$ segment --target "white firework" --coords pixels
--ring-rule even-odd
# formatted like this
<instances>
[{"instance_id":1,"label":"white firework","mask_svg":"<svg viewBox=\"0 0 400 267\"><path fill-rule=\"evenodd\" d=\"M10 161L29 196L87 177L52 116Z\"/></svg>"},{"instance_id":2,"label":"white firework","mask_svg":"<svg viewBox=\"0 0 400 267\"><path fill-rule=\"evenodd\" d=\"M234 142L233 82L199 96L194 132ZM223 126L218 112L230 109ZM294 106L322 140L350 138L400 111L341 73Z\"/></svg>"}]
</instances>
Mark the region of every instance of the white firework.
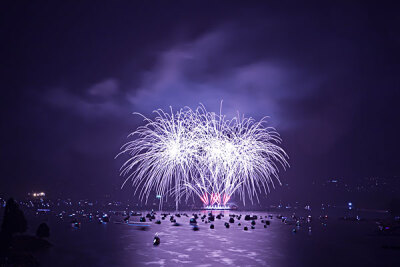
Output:
<instances>
[{"instance_id":1,"label":"white firework","mask_svg":"<svg viewBox=\"0 0 400 267\"><path fill-rule=\"evenodd\" d=\"M278 164L284 167L289 166L287 160L288 156L280 146L281 140L278 133L271 127L266 127L266 117L258 121L238 115L231 119L226 119L224 115L206 111L205 106L201 105L195 111L187 107L174 113L172 107L169 114L160 109L155 111L156 115L154 121L138 113L144 118L145 124L129 135L135 139L124 145L118 155L128 153L131 157L121 166L121 175L127 177L123 185L130 180L136 189L135 193L140 189L139 197L148 199L151 192L164 196L174 195L177 207L183 195L187 199L194 194L198 195L205 205L212 204L225 205L234 193L238 192L244 204L247 196L252 202L254 197L258 198L258 193L269 192L271 184L274 188L274 177L280 185Z\"/></svg>"}]
</instances>

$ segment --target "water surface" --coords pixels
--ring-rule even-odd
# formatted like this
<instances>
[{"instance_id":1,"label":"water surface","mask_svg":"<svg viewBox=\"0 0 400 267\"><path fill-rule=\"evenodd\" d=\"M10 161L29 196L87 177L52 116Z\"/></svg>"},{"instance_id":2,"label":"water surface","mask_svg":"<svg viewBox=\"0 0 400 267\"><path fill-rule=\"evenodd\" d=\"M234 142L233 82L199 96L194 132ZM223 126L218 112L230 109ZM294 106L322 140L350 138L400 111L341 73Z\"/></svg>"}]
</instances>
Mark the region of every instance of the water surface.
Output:
<instances>
[{"instance_id":1,"label":"water surface","mask_svg":"<svg viewBox=\"0 0 400 267\"><path fill-rule=\"evenodd\" d=\"M371 221L361 221L353 222L330 218L324 223L314 217L310 224L302 223L300 227L285 224L276 218L277 213L253 212L259 216L274 215L270 225L265 229L259 218L256 222L255 229L251 229L250 221L244 221L244 214L250 214L250 212L243 213L242 219L231 224L228 230L224 225L229 219L229 212L225 212L225 216L214 221L215 229L210 229L210 223L207 224L198 219L199 231L194 231L187 217L176 218L180 226L173 226L168 217L159 225L149 222L150 227L147 231L143 231L132 225L113 223L122 219L114 216L108 224L101 224L96 221L82 221L81 229L73 229L68 221L48 216L51 233L50 240L54 245L50 250L34 254L43 266L274 266L400 266L400 250L383 248L386 245L400 245L398 236L382 236L377 233L375 223ZM160 246L153 246L153 238L157 234L161 240ZM42 218L35 218L32 223L37 225ZM243 230L244 226L249 227L248 231ZM160 212L155 216L160 220ZM130 217L137 221L140 217ZM190 215L194 212L186 212ZM242 225L238 226L239 221Z\"/></svg>"}]
</instances>

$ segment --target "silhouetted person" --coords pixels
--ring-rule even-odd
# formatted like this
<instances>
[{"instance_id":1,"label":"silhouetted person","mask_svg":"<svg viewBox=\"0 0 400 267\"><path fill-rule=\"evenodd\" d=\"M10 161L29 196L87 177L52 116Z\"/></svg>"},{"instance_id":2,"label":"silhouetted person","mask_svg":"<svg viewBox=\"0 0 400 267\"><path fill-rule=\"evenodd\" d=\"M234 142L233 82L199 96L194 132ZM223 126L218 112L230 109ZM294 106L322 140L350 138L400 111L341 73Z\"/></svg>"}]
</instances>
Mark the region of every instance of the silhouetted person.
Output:
<instances>
[{"instance_id":1,"label":"silhouetted person","mask_svg":"<svg viewBox=\"0 0 400 267\"><path fill-rule=\"evenodd\" d=\"M13 200L15 199L11 198L7 201L6 205L3 220L1 227L0 236L0 255L6 254L11 244L13 234L18 233L24 233L27 229L27 222L23 213L19 208L18 204Z\"/></svg>"},{"instance_id":2,"label":"silhouetted person","mask_svg":"<svg viewBox=\"0 0 400 267\"><path fill-rule=\"evenodd\" d=\"M50 235L50 230L47 224L46 223L42 223L42 225L41 223L37 229L36 234L37 237L42 238L48 238Z\"/></svg>"},{"instance_id":3,"label":"silhouetted person","mask_svg":"<svg viewBox=\"0 0 400 267\"><path fill-rule=\"evenodd\" d=\"M15 202L13 198L10 198L7 202L6 204L3 221L1 227L1 232L12 235L16 233L22 233L26 232L27 228L27 222L24 215L23 211L19 208L18 204Z\"/></svg>"}]
</instances>

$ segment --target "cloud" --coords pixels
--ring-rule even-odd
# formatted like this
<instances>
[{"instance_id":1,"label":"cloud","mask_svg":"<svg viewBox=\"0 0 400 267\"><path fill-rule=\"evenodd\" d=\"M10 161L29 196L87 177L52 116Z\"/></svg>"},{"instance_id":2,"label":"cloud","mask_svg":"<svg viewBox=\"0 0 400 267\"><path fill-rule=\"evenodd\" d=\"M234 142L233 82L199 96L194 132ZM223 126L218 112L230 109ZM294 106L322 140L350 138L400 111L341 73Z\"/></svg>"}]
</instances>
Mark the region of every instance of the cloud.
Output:
<instances>
[{"instance_id":1,"label":"cloud","mask_svg":"<svg viewBox=\"0 0 400 267\"><path fill-rule=\"evenodd\" d=\"M194 108L203 103L208 110L218 112L223 99L223 113L234 117L238 112L258 119L265 116L270 116L269 123L280 131L301 131L316 143L329 144L320 149L325 151L335 144L340 137L345 133L350 122L346 117L350 106L341 104L344 94L341 86L335 87L334 79L338 74L334 67L328 72L316 69L300 61L302 57L291 58L287 47L276 48L272 56L268 46L276 46L272 38L279 33L273 28L268 28L271 39L253 35L259 31L248 31L246 27L241 28L236 25L227 24L216 28L188 41L177 41L157 54L153 63L147 70L132 73L132 83L114 78L103 79L77 94L67 89L56 89L49 93L47 98L52 105L68 110L86 118L94 118L115 116L126 120L132 112L140 112L150 116L152 111L159 108L169 110L170 105L174 110L187 106ZM264 48L256 50L252 49L255 42ZM315 51L316 55L325 54L325 50ZM326 133L316 137L314 133ZM340 72L345 72L345 68L340 68Z\"/></svg>"},{"instance_id":2,"label":"cloud","mask_svg":"<svg viewBox=\"0 0 400 267\"><path fill-rule=\"evenodd\" d=\"M282 100L298 97L299 92L306 88L305 81L300 72L289 65L279 62L252 55L251 44L244 41L242 37L250 34L244 30L228 24L207 32L190 41L178 41L158 54L150 68L137 73L132 73L134 87L115 78L106 78L94 84L79 92L70 88L55 88L46 95L47 102L54 106L68 110L80 116L87 117L94 117L124 114L130 114L136 111L148 114L155 109L162 108L167 110L171 106L176 109L188 106L194 108L202 102L210 111L219 111L221 102L223 99L223 112L231 117L239 112L247 116L260 117L269 115L274 123L283 127L287 127L288 123L283 116L285 107L281 105Z\"/></svg>"},{"instance_id":3,"label":"cloud","mask_svg":"<svg viewBox=\"0 0 400 267\"><path fill-rule=\"evenodd\" d=\"M81 94L75 94L66 88L54 88L47 93L44 98L44 101L54 107L56 107L85 118L110 116L119 114L126 111L118 103L113 96L119 93L119 84L117 80L111 78L95 84L86 89Z\"/></svg>"},{"instance_id":4,"label":"cloud","mask_svg":"<svg viewBox=\"0 0 400 267\"><path fill-rule=\"evenodd\" d=\"M108 97L113 95L117 93L119 89L119 84L117 80L116 79L112 79L110 78L96 84L95 84L89 88L87 90L89 94L95 96Z\"/></svg>"},{"instance_id":5,"label":"cloud","mask_svg":"<svg viewBox=\"0 0 400 267\"><path fill-rule=\"evenodd\" d=\"M157 108L165 109L169 107L178 108L189 106L193 108L202 102L210 111L218 111L223 99L223 112L231 116L236 115L238 111L248 116L261 117L268 115L275 124L284 127L290 127L290 122L285 120L286 108L283 103L289 99L298 99L300 95L309 94L318 87L319 77L314 77L313 81L307 79L303 71L299 70L288 64L263 57L247 56L252 45L245 42L241 44L249 49L238 49L239 42L243 42L240 30L227 27L220 27L199 37L193 41L177 44L159 54L158 58L152 69L143 73L140 78L139 86L128 91L127 95L130 102L137 111L148 113Z\"/></svg>"}]
</instances>

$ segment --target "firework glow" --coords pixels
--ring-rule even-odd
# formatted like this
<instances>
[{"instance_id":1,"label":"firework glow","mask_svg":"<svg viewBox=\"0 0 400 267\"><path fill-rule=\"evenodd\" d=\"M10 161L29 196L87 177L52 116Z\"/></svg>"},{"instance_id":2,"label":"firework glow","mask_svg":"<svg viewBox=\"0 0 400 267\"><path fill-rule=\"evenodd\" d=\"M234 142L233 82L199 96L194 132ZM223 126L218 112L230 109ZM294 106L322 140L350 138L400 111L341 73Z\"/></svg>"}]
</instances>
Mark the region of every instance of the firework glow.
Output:
<instances>
[{"instance_id":1,"label":"firework glow","mask_svg":"<svg viewBox=\"0 0 400 267\"><path fill-rule=\"evenodd\" d=\"M232 195L238 194L244 205L247 197L252 203L254 198L258 200L258 194L269 192L271 187L275 187L275 180L280 184L278 166L285 168L289 166L287 153L280 147L281 138L274 128L266 126L267 122L265 117L258 121L240 114L228 120L225 115L207 111L205 106L201 105L194 110L188 107L175 112L171 109L169 113L160 109L153 112L157 115L152 120L139 113L134 113L143 117L145 125L139 127L127 137L134 139L123 145L119 154L129 154L129 159L121 166L121 176L126 177L123 187L129 180L142 200L147 200L152 192L162 196L160 200L160 205L169 197L173 197L178 208L178 203L197 195L205 206L212 208L218 207L225 208Z\"/></svg>"}]
</instances>

